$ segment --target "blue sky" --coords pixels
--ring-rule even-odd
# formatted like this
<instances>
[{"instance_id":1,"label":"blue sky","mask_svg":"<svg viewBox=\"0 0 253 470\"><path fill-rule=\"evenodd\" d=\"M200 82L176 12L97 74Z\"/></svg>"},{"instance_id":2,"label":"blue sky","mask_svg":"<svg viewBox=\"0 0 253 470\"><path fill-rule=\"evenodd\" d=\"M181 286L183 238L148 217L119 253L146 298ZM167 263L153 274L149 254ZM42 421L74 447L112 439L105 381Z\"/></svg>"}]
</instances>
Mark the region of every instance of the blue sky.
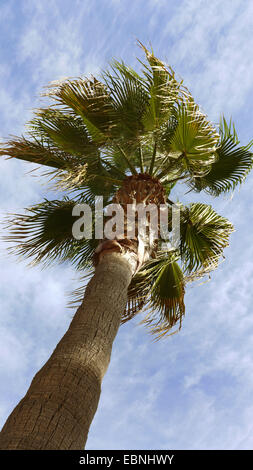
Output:
<instances>
[{"instance_id":1,"label":"blue sky","mask_svg":"<svg viewBox=\"0 0 253 470\"><path fill-rule=\"evenodd\" d=\"M213 199L200 195L185 194L185 188L180 185L175 191L184 203L191 200L210 202L217 211L231 220L237 228L225 253L226 259L213 274L210 282L192 284L186 290L186 314L181 332L160 342L154 342L137 318L121 327L114 344L111 363L104 380L99 408L90 430L86 449L253 449L253 312L253 276L252 205L253 173L241 188L236 190L232 197ZM130 2L126 0L0 0L0 138L22 134L33 109L41 104L40 92L49 81L99 72L112 57L122 58L133 67L137 66L136 57L143 58L141 50L136 45L137 38L147 45L150 41L157 56L171 65L212 121L217 124L221 113L234 120L241 141L244 145L253 138L252 121L253 89L253 3L249 0L215 1L195 0L137 0ZM73 314L66 306L68 299L66 294L78 281L75 271L68 265L55 266L46 270L28 268L6 254L6 247L1 245L0 270L0 419L2 424L26 391L34 375L47 359L66 330ZM17 212L48 195L47 189L29 170L29 163L0 159L0 188L1 218L7 212Z\"/></svg>"}]
</instances>

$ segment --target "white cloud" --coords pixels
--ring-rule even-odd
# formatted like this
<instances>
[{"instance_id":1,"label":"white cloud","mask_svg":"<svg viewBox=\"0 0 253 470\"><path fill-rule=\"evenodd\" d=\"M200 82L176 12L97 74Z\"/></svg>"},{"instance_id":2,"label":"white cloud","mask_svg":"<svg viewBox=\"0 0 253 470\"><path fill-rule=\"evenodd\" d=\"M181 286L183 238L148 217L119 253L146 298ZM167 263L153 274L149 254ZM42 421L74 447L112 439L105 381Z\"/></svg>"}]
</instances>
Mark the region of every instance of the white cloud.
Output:
<instances>
[{"instance_id":1,"label":"white cloud","mask_svg":"<svg viewBox=\"0 0 253 470\"><path fill-rule=\"evenodd\" d=\"M111 364L105 377L100 405L89 435L88 448L252 448L252 397L253 387L251 370L252 344L252 240L248 227L252 221L251 201L252 177L240 193L236 193L232 202L228 200L214 201L215 208L234 221L238 231L233 235L231 246L226 253L227 258L209 283L188 289L186 297L187 311L181 332L159 343L153 343L142 326L136 326L139 318L122 327L114 344ZM243 105L252 86L252 6L250 2L215 2L200 1L162 2L154 0L131 5L126 1L101 2L99 10L94 8L94 2L65 2L28 1L21 2L22 21L17 19L13 2L5 12L4 21L16 20L17 28L12 31L13 56L6 55L0 67L1 138L11 133L21 133L32 106L37 105L35 96L49 80L97 71L112 56L128 57L133 63L135 55L141 55L135 44L135 37L139 37L146 44L150 38L155 50L162 59L169 50L169 63L185 75L185 82L210 114L216 117L220 110L238 112L243 120ZM73 312L65 308L67 300L65 293L74 283L72 270L64 266L50 270L29 270L8 257L2 257L0 293L1 303L1 370L2 422L26 390L34 374L47 358L67 327ZM33 178L24 174L29 165L13 161L1 161L1 211L15 211L42 199L44 188Z\"/></svg>"},{"instance_id":2,"label":"white cloud","mask_svg":"<svg viewBox=\"0 0 253 470\"><path fill-rule=\"evenodd\" d=\"M163 41L172 36L174 44L170 51L170 60L176 68L183 69L184 76L187 80L186 84L198 95L198 99L208 108L208 113L216 120L221 111L231 113L237 111L244 103L247 95L252 88L252 82L253 64L251 52L253 48L252 28L253 24L252 7L251 2L243 2L237 0L232 3L228 1L222 2L217 1L211 2L204 1L190 2L186 0L179 3L176 12L168 22L162 33Z\"/></svg>"}]
</instances>

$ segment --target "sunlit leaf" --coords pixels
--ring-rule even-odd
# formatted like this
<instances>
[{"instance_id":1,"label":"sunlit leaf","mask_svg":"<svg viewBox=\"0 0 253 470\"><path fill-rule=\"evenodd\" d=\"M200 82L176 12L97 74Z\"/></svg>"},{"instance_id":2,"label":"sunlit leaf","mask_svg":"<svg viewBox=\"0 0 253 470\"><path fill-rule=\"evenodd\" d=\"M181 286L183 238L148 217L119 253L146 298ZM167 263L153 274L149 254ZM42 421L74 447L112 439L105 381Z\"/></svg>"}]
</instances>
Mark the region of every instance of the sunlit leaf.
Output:
<instances>
[{"instance_id":1,"label":"sunlit leaf","mask_svg":"<svg viewBox=\"0 0 253 470\"><path fill-rule=\"evenodd\" d=\"M233 230L232 224L225 218L216 213L210 205L199 203L192 203L189 208L185 208L181 213L181 255L188 272L199 269L200 267L211 268L216 268L219 259L222 255L224 250L229 244L229 237Z\"/></svg>"},{"instance_id":2,"label":"sunlit leaf","mask_svg":"<svg viewBox=\"0 0 253 470\"><path fill-rule=\"evenodd\" d=\"M84 264L91 261L91 256L95 249L94 240L76 240L72 234L72 226L76 219L72 214L73 207L78 202L67 199L50 201L46 200L41 203L27 209L26 213L22 214L14 214L9 216L6 225L10 233L3 238L12 244L10 251L19 256L32 259L32 265L41 262L45 265L54 260L62 261L71 260L75 263L80 264Z\"/></svg>"},{"instance_id":3,"label":"sunlit leaf","mask_svg":"<svg viewBox=\"0 0 253 470\"><path fill-rule=\"evenodd\" d=\"M230 121L229 125L223 117L220 127L221 141L215 152L217 158L215 162L210 166L210 170L202 177L197 177L190 181L190 187L194 190L198 192L202 190L214 196L218 196L222 193L234 190L237 185L243 182L253 165L253 155L250 151L250 145L246 146L239 146L238 138L234 127Z\"/></svg>"}]
</instances>

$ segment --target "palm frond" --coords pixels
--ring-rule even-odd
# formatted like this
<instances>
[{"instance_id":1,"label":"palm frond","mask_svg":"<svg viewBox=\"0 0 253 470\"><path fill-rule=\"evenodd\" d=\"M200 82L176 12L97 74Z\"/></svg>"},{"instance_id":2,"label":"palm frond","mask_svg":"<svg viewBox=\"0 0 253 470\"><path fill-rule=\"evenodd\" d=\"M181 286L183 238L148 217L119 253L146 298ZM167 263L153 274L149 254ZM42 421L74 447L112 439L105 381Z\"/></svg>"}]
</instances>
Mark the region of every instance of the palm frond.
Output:
<instances>
[{"instance_id":1,"label":"palm frond","mask_svg":"<svg viewBox=\"0 0 253 470\"><path fill-rule=\"evenodd\" d=\"M94 269L92 266L86 273L81 275L79 279L80 285L76 289L72 290L67 293L69 298L68 307L71 308L75 308L75 309L79 307L83 300L86 287L88 282L94 273Z\"/></svg>"},{"instance_id":2,"label":"palm frond","mask_svg":"<svg viewBox=\"0 0 253 470\"><path fill-rule=\"evenodd\" d=\"M146 263L133 277L129 286L128 291L128 298L126 307L123 313L121 322L124 323L128 321L141 311L147 302L147 299L149 292L150 285L153 273L152 268L154 264Z\"/></svg>"},{"instance_id":3,"label":"palm frond","mask_svg":"<svg viewBox=\"0 0 253 470\"><path fill-rule=\"evenodd\" d=\"M55 100L58 106L68 113L72 111L76 115L81 117L92 140L100 145L105 143L111 135L113 110L110 96L104 84L94 77L90 78L83 78L68 80L59 84L52 84L49 89L45 94Z\"/></svg>"},{"instance_id":4,"label":"palm frond","mask_svg":"<svg viewBox=\"0 0 253 470\"><path fill-rule=\"evenodd\" d=\"M225 141L229 136L232 139L235 144L239 144L240 143L238 137L235 127L234 123L232 122L232 118L230 118L229 124L226 120L224 115L221 115L219 125L219 132L221 139L221 141Z\"/></svg>"},{"instance_id":5,"label":"palm frond","mask_svg":"<svg viewBox=\"0 0 253 470\"><path fill-rule=\"evenodd\" d=\"M55 170L45 173L44 176L47 176L52 183L50 188L54 190L67 191L74 194L79 198L86 198L85 194L90 194L89 201L96 196L102 196L108 200L112 198L115 192L121 185L124 178L124 175L117 174L116 168L112 166L108 166L107 162L102 162L100 158L91 165L87 164L78 164L73 168L71 167L64 170Z\"/></svg>"},{"instance_id":6,"label":"palm frond","mask_svg":"<svg viewBox=\"0 0 253 470\"><path fill-rule=\"evenodd\" d=\"M160 131L161 126L168 120L174 108L175 103L182 101L184 96L187 96L188 92L183 86L183 81L178 82L175 77L175 73L171 67L167 66L152 53L138 40L139 45L144 51L146 56L147 64L139 61L143 67L142 71L146 81L146 86L149 96L149 102L142 120L146 131Z\"/></svg>"},{"instance_id":7,"label":"palm frond","mask_svg":"<svg viewBox=\"0 0 253 470\"><path fill-rule=\"evenodd\" d=\"M7 156L10 158L15 158L37 164L51 167L61 169L66 167L75 165L77 162L80 163L80 159L74 158L65 152L64 152L57 147L49 145L51 144L42 140L35 140L37 139L29 140L24 137L15 137L8 141L0 146L0 155Z\"/></svg>"},{"instance_id":8,"label":"palm frond","mask_svg":"<svg viewBox=\"0 0 253 470\"><path fill-rule=\"evenodd\" d=\"M87 164L83 165L84 164L79 164L64 170L60 169L61 170L54 170L43 173L43 176L49 177L49 181L52 181L51 189L55 190L66 191L75 191L85 184L88 179L87 176Z\"/></svg>"},{"instance_id":9,"label":"palm frond","mask_svg":"<svg viewBox=\"0 0 253 470\"><path fill-rule=\"evenodd\" d=\"M222 256L224 248L229 245L229 237L233 230L233 225L225 218L216 213L210 205L199 203L192 203L189 208L185 208L181 213L181 238L180 247L182 259L185 264L186 269L189 273L200 268L214 269L217 266L219 258Z\"/></svg>"},{"instance_id":10,"label":"palm frond","mask_svg":"<svg viewBox=\"0 0 253 470\"><path fill-rule=\"evenodd\" d=\"M81 117L68 113L64 113L57 109L49 108L43 108L36 111L35 116L28 124L29 133L38 139L43 140L48 140L50 144L56 146L64 152L82 157L83 155L91 159L98 151L98 145L94 143L89 135Z\"/></svg>"},{"instance_id":11,"label":"palm frond","mask_svg":"<svg viewBox=\"0 0 253 470\"><path fill-rule=\"evenodd\" d=\"M223 116L220 125L220 129L221 141L215 152L217 159L211 166L207 174L202 177L197 177L189 181L191 189L198 192L202 190L213 196L218 196L222 193L233 191L237 185L243 182L253 166L253 155L250 149L252 142L247 146L239 146L239 143L235 128L230 119L229 125Z\"/></svg>"},{"instance_id":12,"label":"palm frond","mask_svg":"<svg viewBox=\"0 0 253 470\"><path fill-rule=\"evenodd\" d=\"M199 173L203 167L203 172L206 172L206 166L214 162L216 158L215 152L219 139L219 135L215 127L210 123L191 97L187 99L188 100L177 108L176 116L177 126L173 136L171 139L171 151L180 152L185 158L186 167L193 173Z\"/></svg>"},{"instance_id":13,"label":"palm frond","mask_svg":"<svg viewBox=\"0 0 253 470\"><path fill-rule=\"evenodd\" d=\"M76 201L65 198L66 199L50 201L45 200L41 203L27 209L27 213L23 214L13 214L8 216L6 224L9 234L3 237L5 241L10 242L12 245L9 249L11 253L15 254L24 258L32 258L31 264L36 264L41 262L46 266L49 262L54 260L63 261L70 260L75 264L83 266L86 262L91 262L92 255L95 248L94 240L76 240L72 234L72 227L76 218L71 214Z\"/></svg>"},{"instance_id":14,"label":"palm frond","mask_svg":"<svg viewBox=\"0 0 253 470\"><path fill-rule=\"evenodd\" d=\"M151 328L151 333L155 335L157 340L170 332L173 327L179 323L179 329L181 328L182 318L185 313L184 296L185 290L183 273L180 267L176 261L169 262L166 260L160 269L155 281L151 288L150 311L143 322Z\"/></svg>"},{"instance_id":15,"label":"palm frond","mask_svg":"<svg viewBox=\"0 0 253 470\"><path fill-rule=\"evenodd\" d=\"M179 322L180 324L185 311L184 302L184 276L179 266L176 261L177 257L174 252L167 253L163 252L158 255L157 259L147 261L144 265L134 276L131 281L128 291L128 300L125 312L122 316L122 323L127 322L143 309L148 311L148 315L140 322L147 325L152 333L159 338L166 334Z\"/></svg>"},{"instance_id":16,"label":"palm frond","mask_svg":"<svg viewBox=\"0 0 253 470\"><path fill-rule=\"evenodd\" d=\"M149 96L147 92L143 78L141 77L128 66L121 62L114 60L111 64L111 68L104 71L102 75L110 94L114 111L113 116L113 124L112 132L114 138L122 139L130 145L132 143L133 146L138 146L139 141L139 137L143 134L144 130L142 119L149 101Z\"/></svg>"}]
</instances>

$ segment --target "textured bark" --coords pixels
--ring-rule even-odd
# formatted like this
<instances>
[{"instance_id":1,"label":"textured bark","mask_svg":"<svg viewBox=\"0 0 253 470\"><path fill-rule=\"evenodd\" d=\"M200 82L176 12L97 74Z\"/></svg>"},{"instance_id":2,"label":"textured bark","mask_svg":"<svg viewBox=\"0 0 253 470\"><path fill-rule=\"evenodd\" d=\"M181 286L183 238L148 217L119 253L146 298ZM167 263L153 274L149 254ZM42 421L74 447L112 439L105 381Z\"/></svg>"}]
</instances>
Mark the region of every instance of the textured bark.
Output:
<instances>
[{"instance_id":1,"label":"textured bark","mask_svg":"<svg viewBox=\"0 0 253 470\"><path fill-rule=\"evenodd\" d=\"M89 428L97 408L100 395L102 379L109 364L112 345L120 324L121 315L124 310L127 299L127 290L134 269L126 254L116 253L105 253L96 268L95 274L87 286L83 302L77 311L66 333L58 344L50 358L34 378L27 393L8 418L0 434L0 449L83 449L87 439Z\"/></svg>"}]
</instances>

